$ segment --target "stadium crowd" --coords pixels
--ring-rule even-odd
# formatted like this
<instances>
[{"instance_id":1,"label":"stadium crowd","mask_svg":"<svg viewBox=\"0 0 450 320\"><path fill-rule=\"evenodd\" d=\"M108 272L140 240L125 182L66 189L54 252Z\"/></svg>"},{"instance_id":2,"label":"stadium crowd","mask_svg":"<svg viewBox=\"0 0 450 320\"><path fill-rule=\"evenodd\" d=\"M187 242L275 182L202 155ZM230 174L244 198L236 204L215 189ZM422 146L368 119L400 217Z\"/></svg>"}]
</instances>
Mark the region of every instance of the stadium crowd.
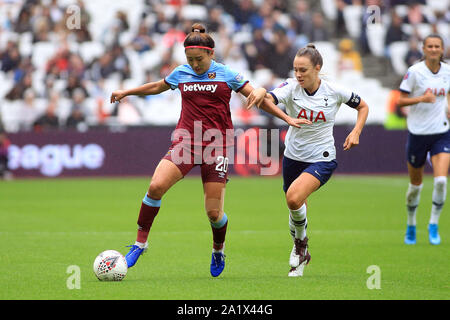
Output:
<instances>
[{"instance_id":1,"label":"stadium crowd","mask_svg":"<svg viewBox=\"0 0 450 320\"><path fill-rule=\"evenodd\" d=\"M166 77L175 66L185 63L182 45L186 33L194 21L204 22L216 41L215 59L243 73L256 84L270 89L291 75L292 61L297 50L310 42L335 43L339 55L337 75L348 70L362 72L361 56L377 53L372 44L373 38L366 27L368 21L383 25L382 38L382 55L389 58L397 54L391 45L399 42L408 44L407 51L402 53L403 62L408 66L421 58L420 43L427 33L440 33L447 43L446 58L450 57L449 36L450 11L448 1L356 0L289 1L281 0L135 0L132 5L140 12L134 13L126 4L114 11L114 16L107 19L107 12L102 12L102 5L112 7L107 1L59 0L0 0L0 115L1 125L6 132L74 128L83 131L94 125L146 125L174 124L178 118L177 95L162 95L158 97L127 98L119 105L110 105L107 101L112 90ZM232 101L232 115L235 123L267 123L268 116L257 111L243 111L241 98L235 96ZM381 20L371 19L374 7L379 11ZM352 25L354 16L358 26Z\"/></svg>"}]
</instances>

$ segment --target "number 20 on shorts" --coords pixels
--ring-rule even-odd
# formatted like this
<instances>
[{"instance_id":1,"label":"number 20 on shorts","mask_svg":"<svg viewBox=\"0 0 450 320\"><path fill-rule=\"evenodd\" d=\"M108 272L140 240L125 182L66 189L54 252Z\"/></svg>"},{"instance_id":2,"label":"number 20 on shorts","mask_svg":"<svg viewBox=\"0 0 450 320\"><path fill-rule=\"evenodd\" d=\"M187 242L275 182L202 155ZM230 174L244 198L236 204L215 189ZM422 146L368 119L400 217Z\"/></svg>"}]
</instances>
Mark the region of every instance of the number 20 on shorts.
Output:
<instances>
[{"instance_id":1,"label":"number 20 on shorts","mask_svg":"<svg viewBox=\"0 0 450 320\"><path fill-rule=\"evenodd\" d=\"M215 170L217 171L226 173L228 169L229 159L226 157L222 156L218 156L216 162L217 164Z\"/></svg>"}]
</instances>

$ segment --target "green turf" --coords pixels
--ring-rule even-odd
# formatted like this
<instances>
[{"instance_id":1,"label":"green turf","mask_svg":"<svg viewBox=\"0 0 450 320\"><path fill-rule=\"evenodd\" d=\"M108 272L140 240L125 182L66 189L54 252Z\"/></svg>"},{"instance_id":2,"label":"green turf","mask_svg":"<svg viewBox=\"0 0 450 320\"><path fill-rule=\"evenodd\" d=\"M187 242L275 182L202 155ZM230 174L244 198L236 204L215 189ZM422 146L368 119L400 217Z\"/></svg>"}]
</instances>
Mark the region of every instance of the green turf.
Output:
<instances>
[{"instance_id":1,"label":"green turf","mask_svg":"<svg viewBox=\"0 0 450 320\"><path fill-rule=\"evenodd\" d=\"M117 283L98 282L92 271L92 264L97 254L105 249L115 249L125 254L128 250L123 246L134 243L137 217L140 203L148 186L149 179L37 179L0 182L0 299L181 299L185 300L252 299L450 299L450 221L448 207L444 207L440 221L441 245L433 246L428 243L427 226L431 204L432 178L426 178L418 212L418 244L413 246L403 245L406 217L404 205L407 180L405 176L378 177L370 176L340 176L336 175L321 189L310 197L308 205L308 233L312 259L303 278L287 278L288 260L292 244L288 228L288 216L281 188L281 178L232 178L227 187L225 210L229 218L226 246L226 269L219 278L213 278L208 274L212 239L210 227L203 209L203 194L200 178L186 178L169 191L163 199L162 207L150 234L151 248L128 273L124 281ZM72 265L80 266L81 289L69 289L67 268ZM381 272L380 289L368 289L367 281L371 274L366 269L374 264Z\"/></svg>"}]
</instances>

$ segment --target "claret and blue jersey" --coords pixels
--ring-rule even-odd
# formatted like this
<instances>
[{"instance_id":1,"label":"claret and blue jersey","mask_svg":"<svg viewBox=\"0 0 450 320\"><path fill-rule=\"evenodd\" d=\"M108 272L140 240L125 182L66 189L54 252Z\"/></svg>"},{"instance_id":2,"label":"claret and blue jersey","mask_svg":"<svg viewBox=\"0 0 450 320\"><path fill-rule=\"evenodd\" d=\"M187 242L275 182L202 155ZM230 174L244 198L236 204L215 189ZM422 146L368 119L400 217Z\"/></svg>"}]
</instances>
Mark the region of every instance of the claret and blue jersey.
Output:
<instances>
[{"instance_id":1,"label":"claret and blue jersey","mask_svg":"<svg viewBox=\"0 0 450 320\"><path fill-rule=\"evenodd\" d=\"M216 129L220 130L225 140L227 129L233 129L229 104L232 90L236 92L242 89L247 82L241 74L232 70L224 65L212 60L210 67L204 74L198 75L188 64L179 66L173 70L171 74L165 78L165 82L170 86L172 90L179 89L182 97L182 108L180 118L178 123L176 129L187 129L193 136L194 132L194 122L202 122L202 133L209 129ZM224 145L228 144L224 140Z\"/></svg>"}]
</instances>

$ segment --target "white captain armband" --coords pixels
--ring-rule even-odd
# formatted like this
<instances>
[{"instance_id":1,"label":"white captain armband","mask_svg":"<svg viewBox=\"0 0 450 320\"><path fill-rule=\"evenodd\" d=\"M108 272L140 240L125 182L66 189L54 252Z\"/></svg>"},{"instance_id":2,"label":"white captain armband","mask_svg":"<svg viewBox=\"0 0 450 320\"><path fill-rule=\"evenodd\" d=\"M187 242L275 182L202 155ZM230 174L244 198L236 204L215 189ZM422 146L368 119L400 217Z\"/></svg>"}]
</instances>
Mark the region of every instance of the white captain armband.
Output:
<instances>
[{"instance_id":1,"label":"white captain armband","mask_svg":"<svg viewBox=\"0 0 450 320\"><path fill-rule=\"evenodd\" d=\"M361 99L357 94L353 93L352 92L351 98L345 104L352 108L356 108L360 105Z\"/></svg>"}]
</instances>

